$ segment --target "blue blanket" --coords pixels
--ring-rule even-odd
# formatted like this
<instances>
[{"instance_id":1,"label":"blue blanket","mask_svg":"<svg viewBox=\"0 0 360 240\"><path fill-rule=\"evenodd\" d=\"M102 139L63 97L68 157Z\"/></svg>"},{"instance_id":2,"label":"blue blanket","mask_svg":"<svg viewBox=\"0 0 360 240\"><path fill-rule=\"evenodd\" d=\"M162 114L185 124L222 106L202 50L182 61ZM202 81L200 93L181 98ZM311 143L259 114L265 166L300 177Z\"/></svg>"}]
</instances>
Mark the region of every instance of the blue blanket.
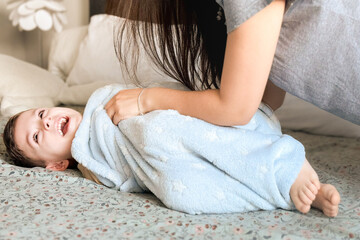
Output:
<instances>
[{"instance_id":1,"label":"blue blanket","mask_svg":"<svg viewBox=\"0 0 360 240\"><path fill-rule=\"evenodd\" d=\"M116 127L107 115L104 106L112 96L125 87L121 85L110 85L96 91L89 100L84 112L83 118L72 144L72 155L76 160L98 176L104 185L125 192L141 192L150 191L160 199L167 207L190 214L243 212L258 210L271 210L277 208L294 209L289 194L290 187L296 178L304 162L305 154L303 145L288 135L282 135L276 116L267 117L265 106L258 110L250 122L244 126L224 127L213 125L201 120L180 114L175 110L155 111L121 121Z\"/></svg>"}]
</instances>

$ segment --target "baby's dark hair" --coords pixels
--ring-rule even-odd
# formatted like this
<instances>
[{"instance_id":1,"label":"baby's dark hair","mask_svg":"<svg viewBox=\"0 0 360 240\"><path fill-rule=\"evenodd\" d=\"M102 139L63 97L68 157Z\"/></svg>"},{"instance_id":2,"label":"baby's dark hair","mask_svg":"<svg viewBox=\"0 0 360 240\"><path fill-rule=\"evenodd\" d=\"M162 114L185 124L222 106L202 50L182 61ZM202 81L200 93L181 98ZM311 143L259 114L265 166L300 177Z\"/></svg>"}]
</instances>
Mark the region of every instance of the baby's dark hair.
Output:
<instances>
[{"instance_id":1,"label":"baby's dark hair","mask_svg":"<svg viewBox=\"0 0 360 240\"><path fill-rule=\"evenodd\" d=\"M26 156L23 151L19 148L15 142L14 135L16 122L18 118L21 114L23 112L20 112L9 119L4 129L3 140L6 147L6 150L9 155L11 160L13 161L15 165L25 167L31 168L32 167L46 167L44 162L42 161L37 160L37 161L31 159Z\"/></svg>"}]
</instances>

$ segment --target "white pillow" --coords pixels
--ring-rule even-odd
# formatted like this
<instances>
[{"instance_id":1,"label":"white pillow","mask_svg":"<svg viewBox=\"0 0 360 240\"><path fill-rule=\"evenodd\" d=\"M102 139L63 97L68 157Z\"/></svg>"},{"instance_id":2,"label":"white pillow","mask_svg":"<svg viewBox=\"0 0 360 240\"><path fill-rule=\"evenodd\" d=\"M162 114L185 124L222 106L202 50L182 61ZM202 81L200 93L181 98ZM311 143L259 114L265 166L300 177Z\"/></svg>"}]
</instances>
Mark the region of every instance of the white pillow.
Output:
<instances>
[{"instance_id":1,"label":"white pillow","mask_svg":"<svg viewBox=\"0 0 360 240\"><path fill-rule=\"evenodd\" d=\"M49 61L48 70L53 74L58 76L65 81L73 67L78 55L80 45L83 40L87 34L88 26L77 27L65 30L56 34L53 39L51 45L49 56Z\"/></svg>"},{"instance_id":2,"label":"white pillow","mask_svg":"<svg viewBox=\"0 0 360 240\"><path fill-rule=\"evenodd\" d=\"M343 119L325 111L315 106L292 95L287 93L285 99L283 106L275 112L280 122L282 127L293 130L299 130L315 134L335 136L350 137L360 137L360 126Z\"/></svg>"},{"instance_id":3,"label":"white pillow","mask_svg":"<svg viewBox=\"0 0 360 240\"><path fill-rule=\"evenodd\" d=\"M6 55L0 54L0 87L1 109L1 114L5 116L10 116L27 109L41 107L51 107L56 106L59 102L56 98L58 94L63 88L65 84L60 78L37 66Z\"/></svg>"},{"instance_id":4,"label":"white pillow","mask_svg":"<svg viewBox=\"0 0 360 240\"><path fill-rule=\"evenodd\" d=\"M105 81L113 83L132 83L127 79L125 79L121 68L115 52L113 38L114 24L120 24L125 20L115 16L103 14L92 16L88 30L88 34L81 44L78 57L66 81L69 86L79 85ZM144 49L139 48L139 62L137 72L137 76L142 86L148 86L152 81L161 82L173 82L174 80L166 75L155 70L154 65L144 52Z\"/></svg>"}]
</instances>

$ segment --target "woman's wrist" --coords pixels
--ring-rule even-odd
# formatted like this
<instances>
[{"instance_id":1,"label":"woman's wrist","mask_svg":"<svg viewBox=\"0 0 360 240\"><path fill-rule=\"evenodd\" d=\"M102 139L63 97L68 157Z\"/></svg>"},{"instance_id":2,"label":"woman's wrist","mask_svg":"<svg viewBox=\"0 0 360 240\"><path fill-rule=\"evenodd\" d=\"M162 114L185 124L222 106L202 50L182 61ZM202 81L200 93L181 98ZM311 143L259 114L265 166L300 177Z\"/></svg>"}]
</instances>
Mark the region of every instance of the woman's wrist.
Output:
<instances>
[{"instance_id":1,"label":"woman's wrist","mask_svg":"<svg viewBox=\"0 0 360 240\"><path fill-rule=\"evenodd\" d=\"M154 110L156 109L153 109L152 102L153 102L151 96L154 89L152 88L147 88L143 90L142 91L141 98L139 100L140 107L142 111L143 114L147 113Z\"/></svg>"},{"instance_id":2,"label":"woman's wrist","mask_svg":"<svg viewBox=\"0 0 360 240\"><path fill-rule=\"evenodd\" d=\"M188 91L171 89L169 88L155 87L153 88L146 88L143 92L141 96L141 110L146 113L157 110L166 110L171 109L179 111L181 113L190 114L183 109L191 109L188 103L189 97L184 95L190 93L195 93L195 91Z\"/></svg>"},{"instance_id":3,"label":"woman's wrist","mask_svg":"<svg viewBox=\"0 0 360 240\"><path fill-rule=\"evenodd\" d=\"M137 101L138 114L140 115L144 115L145 111L144 113L141 100L141 97L145 89L146 88L142 88L138 96Z\"/></svg>"},{"instance_id":4,"label":"woman's wrist","mask_svg":"<svg viewBox=\"0 0 360 240\"><path fill-rule=\"evenodd\" d=\"M157 87L153 87L155 88L146 88L143 92L141 98L141 106L144 114L145 113L146 113L157 110L161 110L174 109L174 105L170 104L174 102L173 98L175 95L173 91L178 91L172 89Z\"/></svg>"}]
</instances>

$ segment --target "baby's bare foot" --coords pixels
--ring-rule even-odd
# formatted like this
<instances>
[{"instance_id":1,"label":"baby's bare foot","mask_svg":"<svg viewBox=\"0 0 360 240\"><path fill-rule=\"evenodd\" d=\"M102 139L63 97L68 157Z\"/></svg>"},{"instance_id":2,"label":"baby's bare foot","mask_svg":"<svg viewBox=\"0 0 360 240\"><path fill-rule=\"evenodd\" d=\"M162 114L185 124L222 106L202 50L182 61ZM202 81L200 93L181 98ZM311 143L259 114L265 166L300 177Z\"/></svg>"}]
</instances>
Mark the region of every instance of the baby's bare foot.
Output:
<instances>
[{"instance_id":1,"label":"baby's bare foot","mask_svg":"<svg viewBox=\"0 0 360 240\"><path fill-rule=\"evenodd\" d=\"M323 211L325 215L329 217L333 217L337 216L338 212L338 206L340 202L340 195L339 193L333 185L327 184L321 184L320 190L319 191L314 201L313 202L312 206L319 209Z\"/></svg>"},{"instance_id":2,"label":"baby's bare foot","mask_svg":"<svg viewBox=\"0 0 360 240\"><path fill-rule=\"evenodd\" d=\"M320 182L316 173L307 160L306 159L299 174L292 186L291 185L290 194L291 198L297 210L303 213L307 213L310 209L312 204L316 197L320 188Z\"/></svg>"}]
</instances>

